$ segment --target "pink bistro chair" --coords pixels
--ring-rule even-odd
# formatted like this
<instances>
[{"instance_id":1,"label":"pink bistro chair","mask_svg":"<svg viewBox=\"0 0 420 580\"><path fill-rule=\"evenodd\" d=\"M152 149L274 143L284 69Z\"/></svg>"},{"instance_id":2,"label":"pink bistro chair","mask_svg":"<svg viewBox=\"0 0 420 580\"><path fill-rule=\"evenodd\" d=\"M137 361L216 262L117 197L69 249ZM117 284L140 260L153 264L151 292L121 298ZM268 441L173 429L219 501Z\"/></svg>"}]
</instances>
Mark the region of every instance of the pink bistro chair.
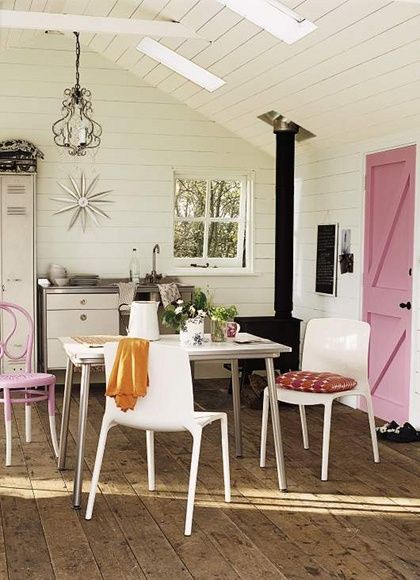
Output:
<instances>
[{"instance_id":1,"label":"pink bistro chair","mask_svg":"<svg viewBox=\"0 0 420 580\"><path fill-rule=\"evenodd\" d=\"M6 442L6 466L11 466L12 444L12 404L25 404L25 421L26 443L31 442L31 405L39 401L48 400L49 421L53 448L56 457L58 457L58 445L55 421L55 387L56 377L52 374L32 372L32 357L34 334L34 325L30 314L23 308L15 304L0 301L0 309L12 317L12 328L8 335L2 341L0 338L0 360L5 355L12 360L20 360L25 357L25 372L16 372L8 374L0 374L0 388L3 392L3 397L0 402L4 403ZM28 332L23 352L16 355L9 352L8 345L18 326L17 313L21 313L26 320L28 327Z\"/></svg>"}]
</instances>

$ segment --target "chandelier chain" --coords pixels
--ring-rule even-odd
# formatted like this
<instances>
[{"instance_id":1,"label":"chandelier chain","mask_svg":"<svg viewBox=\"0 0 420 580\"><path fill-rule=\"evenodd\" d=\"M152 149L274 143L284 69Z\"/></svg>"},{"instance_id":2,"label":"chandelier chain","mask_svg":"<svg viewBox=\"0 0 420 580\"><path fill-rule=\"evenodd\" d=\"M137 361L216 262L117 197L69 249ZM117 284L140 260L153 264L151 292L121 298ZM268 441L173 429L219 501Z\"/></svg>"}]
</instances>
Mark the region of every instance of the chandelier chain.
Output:
<instances>
[{"instance_id":1,"label":"chandelier chain","mask_svg":"<svg viewBox=\"0 0 420 580\"><path fill-rule=\"evenodd\" d=\"M79 71L80 57L80 49L79 32L74 32L76 39L76 60L75 64L76 72L76 86L79 90L80 88L80 75Z\"/></svg>"}]
</instances>

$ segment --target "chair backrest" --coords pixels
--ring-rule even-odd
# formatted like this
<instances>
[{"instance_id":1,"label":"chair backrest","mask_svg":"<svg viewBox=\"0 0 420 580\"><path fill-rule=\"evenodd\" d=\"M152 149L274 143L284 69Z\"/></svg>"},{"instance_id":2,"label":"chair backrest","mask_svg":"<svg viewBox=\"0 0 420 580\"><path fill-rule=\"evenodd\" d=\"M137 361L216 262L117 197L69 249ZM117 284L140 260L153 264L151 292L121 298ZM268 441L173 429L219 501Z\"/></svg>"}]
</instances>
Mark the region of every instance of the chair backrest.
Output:
<instances>
[{"instance_id":1,"label":"chair backrest","mask_svg":"<svg viewBox=\"0 0 420 580\"><path fill-rule=\"evenodd\" d=\"M368 359L370 332L370 325L365 322L356 320L333 318L311 319L307 325L304 343L301 369L311 371L334 372L357 380L359 388L368 388Z\"/></svg>"},{"instance_id":2,"label":"chair backrest","mask_svg":"<svg viewBox=\"0 0 420 580\"><path fill-rule=\"evenodd\" d=\"M26 372L31 372L32 368L32 354L34 335L34 326L33 321L29 313L22 307L16 304L5 302L0 302L0 311L6 312L9 316L9 320L3 318L2 325L5 334L0 339L0 359L6 355L10 360L17 361L23 359L25 360L25 368ZM10 342L14 336L16 337L15 333L19 333L21 337L18 341L23 343L21 349L12 352ZM26 328L22 328L18 317L18 313L22 314L26 324Z\"/></svg>"},{"instance_id":3,"label":"chair backrest","mask_svg":"<svg viewBox=\"0 0 420 580\"><path fill-rule=\"evenodd\" d=\"M188 355L182 348L175 345L162 345L157 342L151 342L149 348L149 359L148 364L149 386L145 397L139 398L133 411L122 412L116 405L114 398L107 397L106 408L106 415L117 423L143 429L166 431L179 431L184 430L194 423L194 411L193 388L191 370ZM117 350L118 343L106 343L104 347L105 367L107 384L113 366Z\"/></svg>"}]
</instances>

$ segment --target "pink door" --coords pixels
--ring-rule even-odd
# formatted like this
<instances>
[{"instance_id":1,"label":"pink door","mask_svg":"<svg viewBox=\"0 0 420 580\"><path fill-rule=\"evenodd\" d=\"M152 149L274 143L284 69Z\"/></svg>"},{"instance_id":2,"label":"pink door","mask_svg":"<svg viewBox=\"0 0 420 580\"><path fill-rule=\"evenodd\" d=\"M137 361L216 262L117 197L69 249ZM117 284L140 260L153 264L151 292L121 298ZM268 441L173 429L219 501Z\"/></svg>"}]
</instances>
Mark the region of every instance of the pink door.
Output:
<instances>
[{"instance_id":1,"label":"pink door","mask_svg":"<svg viewBox=\"0 0 420 580\"><path fill-rule=\"evenodd\" d=\"M415 145L367 156L366 179L366 204L363 291L363 319L371 324L371 341L369 361L369 375L376 417L387 420L395 419L399 423L408 420L409 408L411 346L412 290L411 270L413 261L414 235L415 158L416 152Z\"/></svg>"}]
</instances>

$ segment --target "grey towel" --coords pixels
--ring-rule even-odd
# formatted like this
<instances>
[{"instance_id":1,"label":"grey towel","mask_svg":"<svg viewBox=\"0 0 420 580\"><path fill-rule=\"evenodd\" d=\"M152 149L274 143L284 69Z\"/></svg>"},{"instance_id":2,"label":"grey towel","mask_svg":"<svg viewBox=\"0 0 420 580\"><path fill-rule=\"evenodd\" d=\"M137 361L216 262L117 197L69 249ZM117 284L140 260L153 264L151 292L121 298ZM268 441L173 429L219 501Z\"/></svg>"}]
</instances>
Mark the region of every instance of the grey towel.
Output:
<instances>
[{"instance_id":1,"label":"grey towel","mask_svg":"<svg viewBox=\"0 0 420 580\"><path fill-rule=\"evenodd\" d=\"M134 299L136 292L137 284L133 282L120 282L117 284L119 291L119 311L129 311L132 303Z\"/></svg>"},{"instance_id":2,"label":"grey towel","mask_svg":"<svg viewBox=\"0 0 420 580\"><path fill-rule=\"evenodd\" d=\"M158 284L158 287L163 307L166 308L170 304L175 301L181 298L181 295L179 291L178 287L176 283L170 283L166 284Z\"/></svg>"}]
</instances>

